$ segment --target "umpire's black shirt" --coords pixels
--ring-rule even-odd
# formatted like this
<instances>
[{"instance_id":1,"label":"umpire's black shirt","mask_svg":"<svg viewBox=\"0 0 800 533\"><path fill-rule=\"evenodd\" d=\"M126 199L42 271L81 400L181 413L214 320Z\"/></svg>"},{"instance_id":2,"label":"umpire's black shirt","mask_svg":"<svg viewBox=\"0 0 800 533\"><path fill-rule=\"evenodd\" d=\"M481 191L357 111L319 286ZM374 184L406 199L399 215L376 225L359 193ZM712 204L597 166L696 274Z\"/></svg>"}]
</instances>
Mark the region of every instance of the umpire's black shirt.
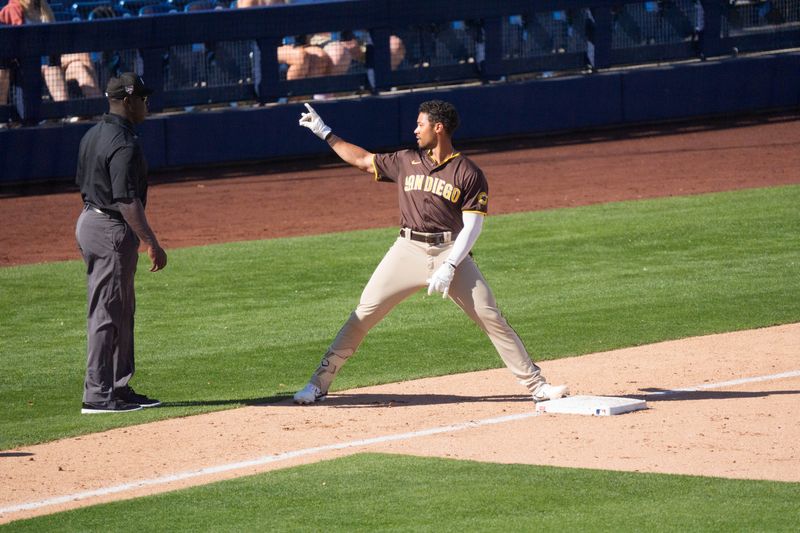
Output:
<instances>
[{"instance_id":1,"label":"umpire's black shirt","mask_svg":"<svg viewBox=\"0 0 800 533\"><path fill-rule=\"evenodd\" d=\"M147 189L147 165L133 124L122 116L108 113L84 135L80 143L76 181L85 203L107 211L120 212L115 204L118 200L140 198L143 207L146 203Z\"/></svg>"}]
</instances>

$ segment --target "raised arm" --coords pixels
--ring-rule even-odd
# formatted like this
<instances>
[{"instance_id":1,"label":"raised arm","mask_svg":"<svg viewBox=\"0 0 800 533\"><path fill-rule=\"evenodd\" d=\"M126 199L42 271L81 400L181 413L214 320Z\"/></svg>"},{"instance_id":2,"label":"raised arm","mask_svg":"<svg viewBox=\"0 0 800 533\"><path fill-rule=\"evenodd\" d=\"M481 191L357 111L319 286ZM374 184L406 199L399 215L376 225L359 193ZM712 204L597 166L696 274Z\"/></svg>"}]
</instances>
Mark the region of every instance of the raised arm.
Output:
<instances>
[{"instance_id":1,"label":"raised arm","mask_svg":"<svg viewBox=\"0 0 800 533\"><path fill-rule=\"evenodd\" d=\"M313 107L306 103L305 105L309 113L302 113L299 121L299 125L308 128L321 139L326 141L329 145L340 158L347 163L365 172L373 174L373 158L374 154L356 145L347 142L332 133L331 128L324 123Z\"/></svg>"}]
</instances>

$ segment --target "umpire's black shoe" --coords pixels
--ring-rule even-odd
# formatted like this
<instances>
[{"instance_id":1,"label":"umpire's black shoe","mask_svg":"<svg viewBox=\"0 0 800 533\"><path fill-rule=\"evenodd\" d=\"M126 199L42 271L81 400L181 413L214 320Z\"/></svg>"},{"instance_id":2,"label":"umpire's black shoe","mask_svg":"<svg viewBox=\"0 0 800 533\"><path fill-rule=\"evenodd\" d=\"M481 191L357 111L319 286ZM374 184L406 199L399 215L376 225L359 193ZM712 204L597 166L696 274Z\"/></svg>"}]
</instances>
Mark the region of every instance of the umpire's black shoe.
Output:
<instances>
[{"instance_id":1,"label":"umpire's black shoe","mask_svg":"<svg viewBox=\"0 0 800 533\"><path fill-rule=\"evenodd\" d=\"M106 403L82 403L81 415L82 414L120 413L137 411L142 409L142 406L137 404L129 403L119 400L113 400Z\"/></svg>"},{"instance_id":2,"label":"umpire's black shoe","mask_svg":"<svg viewBox=\"0 0 800 533\"><path fill-rule=\"evenodd\" d=\"M116 390L115 391L115 398L124 402L138 405L144 408L148 408L160 406L161 402L159 400L150 398L145 395L136 393L131 387L127 386Z\"/></svg>"}]
</instances>

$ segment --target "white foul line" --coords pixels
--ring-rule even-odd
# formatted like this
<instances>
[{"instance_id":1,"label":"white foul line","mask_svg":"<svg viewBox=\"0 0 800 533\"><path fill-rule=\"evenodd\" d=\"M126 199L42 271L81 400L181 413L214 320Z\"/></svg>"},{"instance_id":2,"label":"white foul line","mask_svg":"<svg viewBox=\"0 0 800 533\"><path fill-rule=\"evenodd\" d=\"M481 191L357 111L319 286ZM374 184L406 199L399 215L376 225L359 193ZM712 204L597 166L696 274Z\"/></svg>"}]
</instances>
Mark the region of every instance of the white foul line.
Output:
<instances>
[{"instance_id":1,"label":"white foul line","mask_svg":"<svg viewBox=\"0 0 800 533\"><path fill-rule=\"evenodd\" d=\"M537 416L536 412L525 413L431 428L424 430L357 440L347 442L297 450L256 458L251 460L220 465L139 481L37 501L0 508L0 515L91 498L124 492L150 486L166 484L186 479L220 473L255 466L259 466L290 459L332 451L384 443L464 430L483 426L503 423Z\"/></svg>"},{"instance_id":2,"label":"white foul line","mask_svg":"<svg viewBox=\"0 0 800 533\"><path fill-rule=\"evenodd\" d=\"M347 442L297 450L261 457L245 461L214 466L201 469L182 472L166 476L138 481L31 502L0 508L0 515L34 509L129 491L150 486L162 485L191 478L204 476L273 463L326 452L405 440L445 433L450 433L475 428L531 418L540 415L535 411L525 413L510 415L431 428L423 430L356 440ZM794 377L800 377L800 370L716 383L699 385L692 387L654 393L653 395L660 395L709 389Z\"/></svg>"},{"instance_id":3,"label":"white foul line","mask_svg":"<svg viewBox=\"0 0 800 533\"><path fill-rule=\"evenodd\" d=\"M648 395L649 396L674 394L682 392L694 392L702 390L721 388L749 383L768 381L793 377L800 377L800 370L776 374L739 379L716 383L704 384L691 387L670 390L653 393Z\"/></svg>"}]
</instances>

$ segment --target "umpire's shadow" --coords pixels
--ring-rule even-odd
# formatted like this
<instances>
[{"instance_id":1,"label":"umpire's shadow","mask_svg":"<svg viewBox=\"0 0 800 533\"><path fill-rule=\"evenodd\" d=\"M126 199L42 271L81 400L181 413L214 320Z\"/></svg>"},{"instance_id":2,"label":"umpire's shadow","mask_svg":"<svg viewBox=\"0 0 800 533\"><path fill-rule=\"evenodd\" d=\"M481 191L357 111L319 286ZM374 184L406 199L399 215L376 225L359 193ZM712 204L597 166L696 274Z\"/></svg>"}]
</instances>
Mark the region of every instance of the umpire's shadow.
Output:
<instances>
[{"instance_id":1,"label":"umpire's shadow","mask_svg":"<svg viewBox=\"0 0 800 533\"><path fill-rule=\"evenodd\" d=\"M291 394L285 393L266 397L233 399L215 400L211 399L205 400L166 401L162 402L161 407L181 407L204 406L254 406L274 404L293 398Z\"/></svg>"}]
</instances>

